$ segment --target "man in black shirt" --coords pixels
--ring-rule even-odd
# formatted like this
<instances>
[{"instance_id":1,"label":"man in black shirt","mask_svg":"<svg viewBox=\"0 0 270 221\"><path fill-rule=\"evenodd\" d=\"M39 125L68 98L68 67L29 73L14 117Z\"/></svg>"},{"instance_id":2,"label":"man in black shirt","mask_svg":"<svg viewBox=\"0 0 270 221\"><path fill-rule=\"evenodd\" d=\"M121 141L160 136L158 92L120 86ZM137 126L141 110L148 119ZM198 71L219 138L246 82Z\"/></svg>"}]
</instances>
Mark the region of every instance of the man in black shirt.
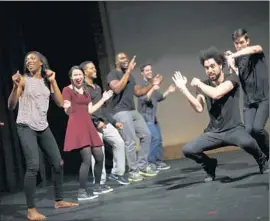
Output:
<instances>
[{"instance_id":1,"label":"man in black shirt","mask_svg":"<svg viewBox=\"0 0 270 221\"><path fill-rule=\"evenodd\" d=\"M269 74L264 53L262 47L259 45L250 46L250 40L247 33L246 29L237 29L232 35L233 42L237 52L233 53L229 51L226 52L228 62L229 66L234 72L238 72L238 74L242 87L244 94L244 106L243 110L244 122L246 130L255 138L258 144L262 151L266 154L267 158L269 158L269 135L265 129L265 125L269 117Z\"/></svg>"},{"instance_id":2,"label":"man in black shirt","mask_svg":"<svg viewBox=\"0 0 270 221\"><path fill-rule=\"evenodd\" d=\"M176 72L173 79L176 85L187 99L195 111L199 113L203 111L206 102L207 105L210 121L203 134L192 141L183 146L183 152L185 156L192 159L201 164L207 175L205 182L213 181L215 178L215 172L217 164L217 160L213 158L209 158L203 151L209 150L231 145L240 147L253 156L258 163L261 173L268 172L268 166L266 157L261 151L257 143L245 130L241 121L239 105L239 84L237 75L234 73L228 75L223 73L223 69L225 61L225 57L216 49L212 47L201 53L200 61L205 70L208 79L204 81L201 81L197 78L193 78L191 85L197 88L197 96L195 97L190 93L186 86L187 81L186 77L182 76L180 72Z\"/></svg>"},{"instance_id":3,"label":"man in black shirt","mask_svg":"<svg viewBox=\"0 0 270 221\"><path fill-rule=\"evenodd\" d=\"M121 52L116 55L116 69L110 72L107 77L107 82L110 88L115 92L111 102L111 108L114 119L124 124L124 126L121 133L126 145L126 155L129 168L129 180L134 181L140 181L143 179L141 175L146 176L154 176L158 173L152 169L149 164L147 158L151 140L151 134L141 114L136 110L134 100L134 95L138 97L143 96L155 85L159 85L162 79L161 75L157 75L147 87L140 87L135 81L134 77L131 75L136 64L135 61L135 57L130 61L125 53ZM141 147L137 155L136 153L136 135L140 138Z\"/></svg>"},{"instance_id":4,"label":"man in black shirt","mask_svg":"<svg viewBox=\"0 0 270 221\"><path fill-rule=\"evenodd\" d=\"M113 150L113 162L114 160L113 167L111 173L108 178L116 181L121 184L126 185L130 182L123 176L125 172L125 144L118 130L117 129L121 130L123 128L123 124L120 123L113 119L107 108L103 106L92 114L92 119L102 140L104 140L112 146ZM96 68L93 62L89 61L84 61L86 62L81 63L80 68L84 71L85 75L85 81L86 85L90 92L91 96L91 101L94 105L101 100L102 96L102 91L99 85L95 84L94 81L97 77L97 73ZM105 161L103 164L102 178L101 180L102 184L105 184L106 178ZM94 159L92 156L92 164L95 164ZM102 148L105 155L104 146ZM92 165L92 170L94 167Z\"/></svg>"}]
</instances>

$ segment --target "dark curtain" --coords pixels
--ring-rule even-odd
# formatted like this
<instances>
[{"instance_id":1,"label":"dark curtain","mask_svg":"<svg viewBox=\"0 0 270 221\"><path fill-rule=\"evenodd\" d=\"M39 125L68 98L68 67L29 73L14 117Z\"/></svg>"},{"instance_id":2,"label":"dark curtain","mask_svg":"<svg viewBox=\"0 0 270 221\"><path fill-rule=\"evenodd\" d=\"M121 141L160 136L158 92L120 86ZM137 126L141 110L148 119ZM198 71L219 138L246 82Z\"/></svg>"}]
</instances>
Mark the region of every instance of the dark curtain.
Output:
<instances>
[{"instance_id":1,"label":"dark curtain","mask_svg":"<svg viewBox=\"0 0 270 221\"><path fill-rule=\"evenodd\" d=\"M6 124L1 128L0 153L0 164L1 168L0 181L0 191L16 191L22 186L24 170L24 161L17 135L16 127L15 123L16 111L10 112L7 108L7 99L12 87L11 77L12 73L19 69L22 70L22 62L24 51L24 45L23 40L20 35L20 26L17 20L16 12L11 4L3 4L3 1L0 8L1 12L0 14L1 34L0 70L0 97L1 101L0 112L0 120Z\"/></svg>"},{"instance_id":2,"label":"dark curtain","mask_svg":"<svg viewBox=\"0 0 270 221\"><path fill-rule=\"evenodd\" d=\"M0 191L6 191L13 192L21 189L23 185L23 180L25 169L24 159L17 135L15 120L17 115L17 110L12 112L7 109L7 100L12 87L11 77L18 69L22 74L24 56L29 51L36 50L44 54L48 59L51 69L55 71L58 84L61 90L70 83L68 76L68 72L71 66L80 64L82 61L89 60L93 61L98 68L98 61L94 38L93 21L96 22L99 15L98 5L97 2L0 2L0 25L1 29L0 38L0 97L1 101L0 110L0 120L6 124L0 130ZM58 144L65 163L65 174L77 174L81 159L79 155L75 153L63 153L63 148L67 117L62 109L58 108L52 101L48 114L48 122ZM47 162L42 152L39 153L41 158L39 180L45 181L50 175ZM101 85L101 80L99 77L96 82Z\"/></svg>"}]
</instances>

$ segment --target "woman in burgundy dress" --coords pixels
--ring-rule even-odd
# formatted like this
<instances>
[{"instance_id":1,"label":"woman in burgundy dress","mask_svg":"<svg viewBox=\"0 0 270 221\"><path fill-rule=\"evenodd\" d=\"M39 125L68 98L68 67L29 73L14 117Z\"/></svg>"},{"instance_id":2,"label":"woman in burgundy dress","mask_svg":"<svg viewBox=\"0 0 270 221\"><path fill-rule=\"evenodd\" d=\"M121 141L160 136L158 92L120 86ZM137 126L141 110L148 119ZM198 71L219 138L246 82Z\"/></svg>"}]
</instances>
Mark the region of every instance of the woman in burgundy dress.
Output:
<instances>
[{"instance_id":1,"label":"woman in burgundy dress","mask_svg":"<svg viewBox=\"0 0 270 221\"><path fill-rule=\"evenodd\" d=\"M91 153L94 157L96 162L94 170L95 174L96 184L100 186L100 181L102 172L103 158L104 158L102 150L103 143L100 138L91 119L91 114L97 110L113 95L113 91L105 91L101 100L94 105L92 105L90 93L84 85L84 72L77 66L73 66L69 72L69 76L71 81L71 85L67 86L63 89L64 107L66 113L69 117L66 132L64 147L64 151L79 150L82 158L79 174L79 179L80 187L78 195L78 200L84 200L93 199L99 196L93 194L93 191L88 189L87 186L88 175L91 164Z\"/></svg>"}]
</instances>

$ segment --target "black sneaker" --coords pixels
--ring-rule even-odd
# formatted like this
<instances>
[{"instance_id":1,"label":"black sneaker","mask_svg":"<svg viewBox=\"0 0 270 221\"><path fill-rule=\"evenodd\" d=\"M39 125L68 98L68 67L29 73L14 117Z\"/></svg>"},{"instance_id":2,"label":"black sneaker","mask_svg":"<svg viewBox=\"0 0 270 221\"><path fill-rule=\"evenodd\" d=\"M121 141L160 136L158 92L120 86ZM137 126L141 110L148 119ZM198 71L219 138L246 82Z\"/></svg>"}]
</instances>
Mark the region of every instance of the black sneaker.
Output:
<instances>
[{"instance_id":1,"label":"black sneaker","mask_svg":"<svg viewBox=\"0 0 270 221\"><path fill-rule=\"evenodd\" d=\"M98 195L111 192L114 191L112 190L114 189L109 186L102 184L104 185L100 185L96 186L93 190L93 193L96 195Z\"/></svg>"},{"instance_id":2,"label":"black sneaker","mask_svg":"<svg viewBox=\"0 0 270 221\"><path fill-rule=\"evenodd\" d=\"M90 191L84 189L80 189L78 193L78 196L77 197L78 201L90 200L94 199L98 197L98 195L95 195Z\"/></svg>"},{"instance_id":3,"label":"black sneaker","mask_svg":"<svg viewBox=\"0 0 270 221\"><path fill-rule=\"evenodd\" d=\"M217 165L217 159L211 158L210 159L207 163L207 164L203 166L203 168L207 174L206 179L205 177L204 182L211 182L215 180L215 175L216 177L215 173Z\"/></svg>"},{"instance_id":4,"label":"black sneaker","mask_svg":"<svg viewBox=\"0 0 270 221\"><path fill-rule=\"evenodd\" d=\"M102 193L108 193L113 191L113 188L109 186L104 184L105 185L101 185L102 191Z\"/></svg>"}]
</instances>

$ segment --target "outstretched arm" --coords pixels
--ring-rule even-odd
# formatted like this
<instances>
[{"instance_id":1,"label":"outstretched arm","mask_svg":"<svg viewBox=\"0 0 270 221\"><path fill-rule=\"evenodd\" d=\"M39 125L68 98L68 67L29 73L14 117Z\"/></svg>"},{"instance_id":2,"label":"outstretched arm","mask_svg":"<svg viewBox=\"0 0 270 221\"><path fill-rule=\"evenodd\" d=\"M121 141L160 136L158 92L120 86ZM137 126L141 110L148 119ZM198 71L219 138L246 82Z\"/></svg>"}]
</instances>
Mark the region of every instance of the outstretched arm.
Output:
<instances>
[{"instance_id":1,"label":"outstretched arm","mask_svg":"<svg viewBox=\"0 0 270 221\"><path fill-rule=\"evenodd\" d=\"M164 78L160 75L158 73L148 85L144 87L140 87L140 86L136 84L134 88L134 92L135 96L139 97L142 96L146 95L148 98L149 100L151 96L154 91L155 89L156 91L156 86L159 86L163 79ZM155 88L152 87L154 87L155 85Z\"/></svg>"},{"instance_id":2,"label":"outstretched arm","mask_svg":"<svg viewBox=\"0 0 270 221\"><path fill-rule=\"evenodd\" d=\"M175 92L176 88L174 84L171 84L166 91L162 94L159 95L162 95L158 98L158 102L160 102L166 99L166 97L170 94Z\"/></svg>"},{"instance_id":3,"label":"outstretched arm","mask_svg":"<svg viewBox=\"0 0 270 221\"><path fill-rule=\"evenodd\" d=\"M234 53L232 53L231 57L234 58L239 57L244 55L255 54L263 52L263 48L259 45L254 45L256 46L249 46L245 48L244 48L241 50Z\"/></svg>"},{"instance_id":4,"label":"outstretched arm","mask_svg":"<svg viewBox=\"0 0 270 221\"><path fill-rule=\"evenodd\" d=\"M187 81L186 77L182 76L183 75L179 72L176 72L172 78L176 86L184 96L185 96L189 103L196 112L201 113L203 112L204 108L205 101L205 97L201 94L197 95L197 97L194 97L187 88L186 85Z\"/></svg>"}]
</instances>

